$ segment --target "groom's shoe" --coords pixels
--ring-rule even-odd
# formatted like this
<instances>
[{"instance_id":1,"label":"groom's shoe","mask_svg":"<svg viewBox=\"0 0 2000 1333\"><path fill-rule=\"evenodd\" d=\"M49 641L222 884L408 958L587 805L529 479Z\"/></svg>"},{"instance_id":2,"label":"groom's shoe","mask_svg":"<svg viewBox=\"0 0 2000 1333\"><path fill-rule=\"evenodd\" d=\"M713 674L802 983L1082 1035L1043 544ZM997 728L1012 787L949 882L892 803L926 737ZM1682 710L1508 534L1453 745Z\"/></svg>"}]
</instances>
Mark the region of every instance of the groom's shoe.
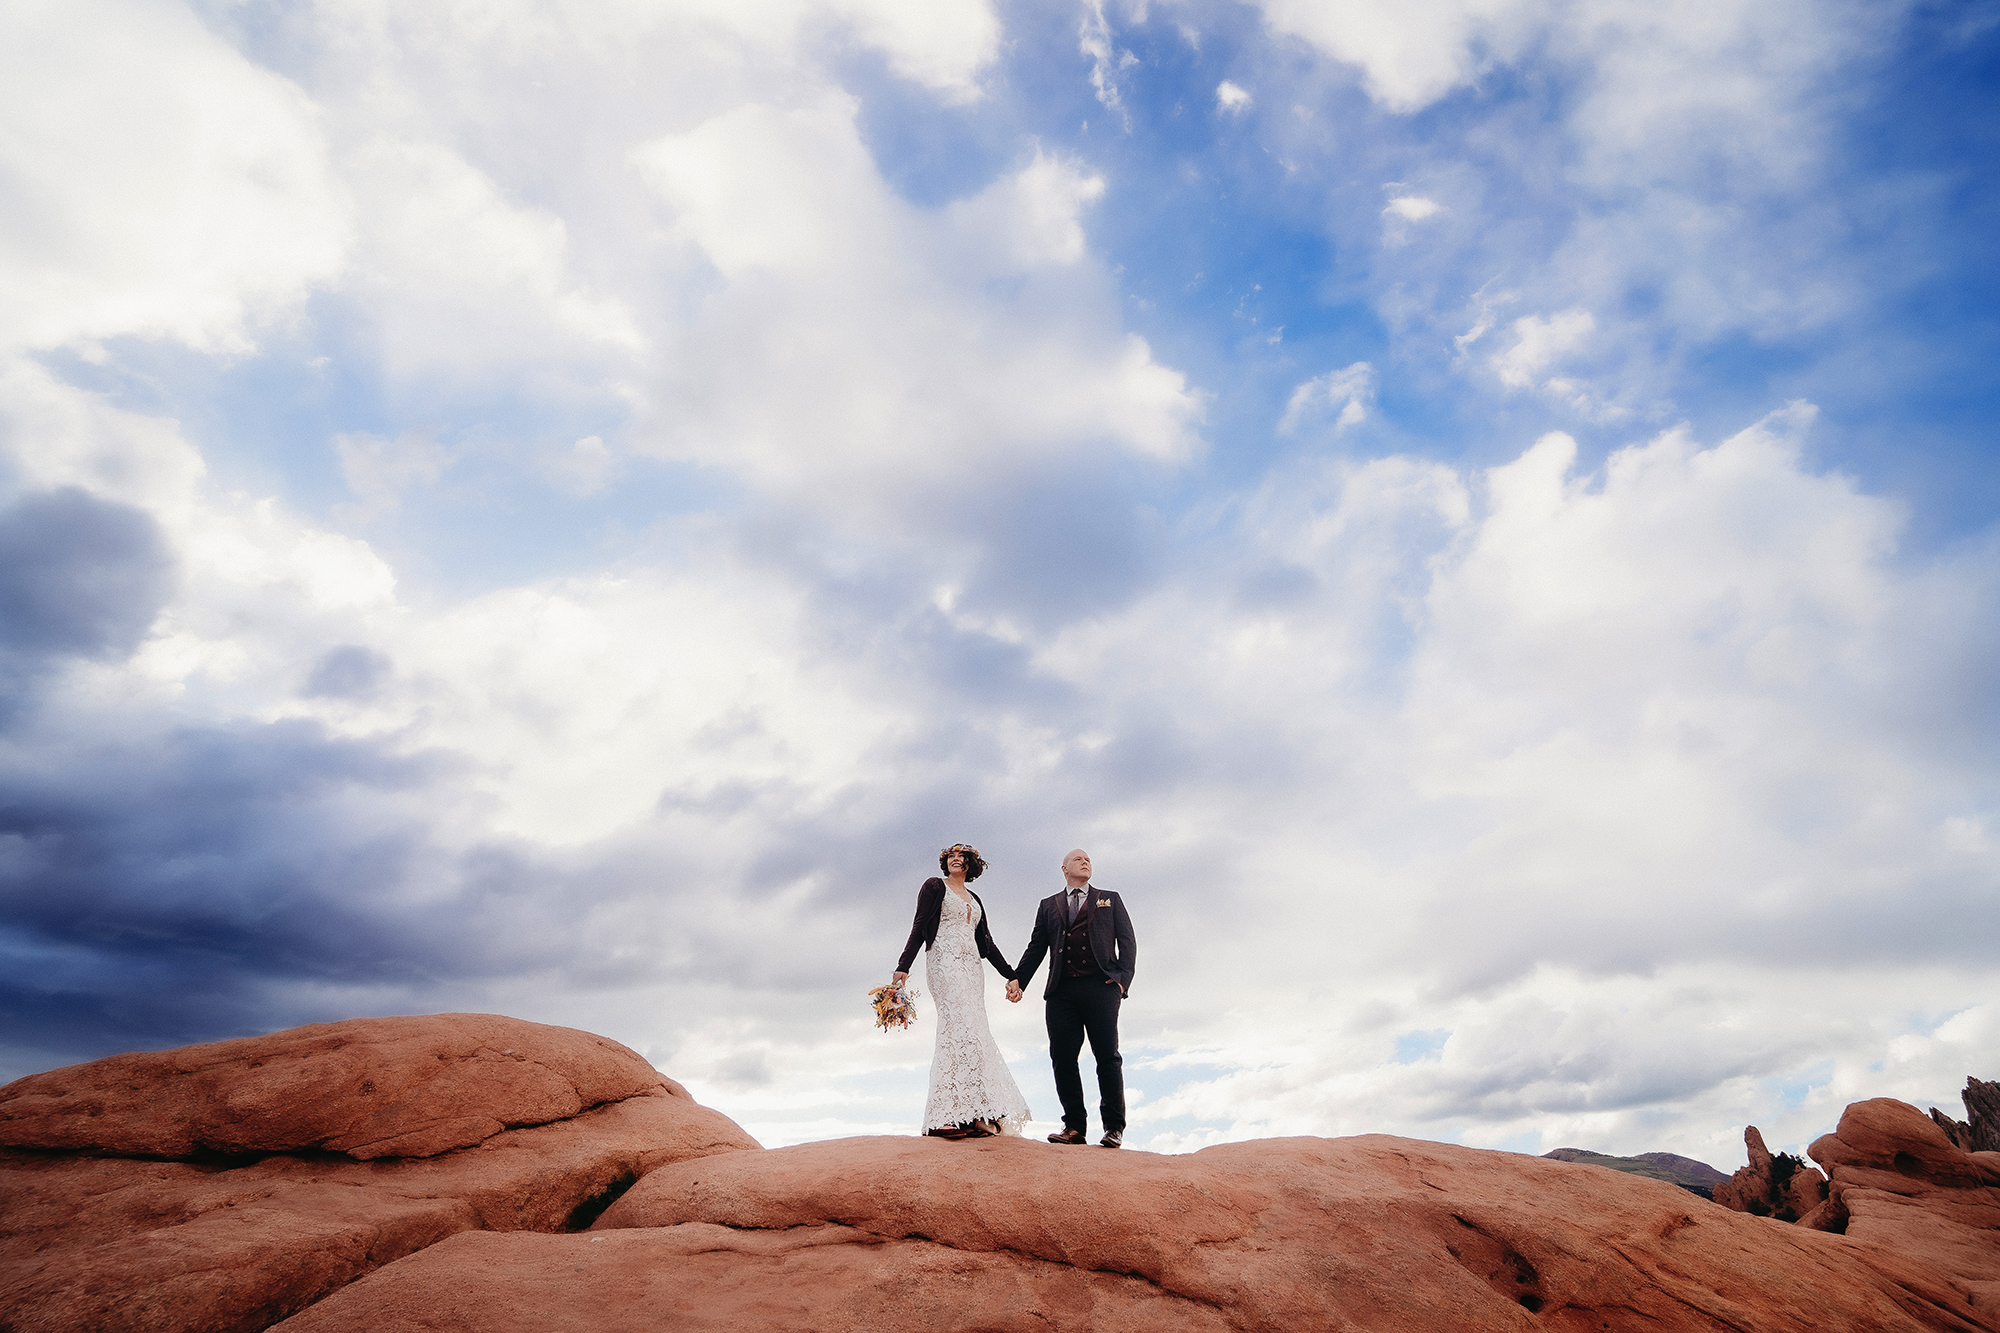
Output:
<instances>
[{"instance_id":1,"label":"groom's shoe","mask_svg":"<svg viewBox=\"0 0 2000 1333\"><path fill-rule=\"evenodd\" d=\"M1079 1145L1087 1143L1087 1136L1082 1129L1066 1128L1060 1132L1048 1135L1048 1141L1053 1144L1072 1144Z\"/></svg>"},{"instance_id":2,"label":"groom's shoe","mask_svg":"<svg viewBox=\"0 0 2000 1333\"><path fill-rule=\"evenodd\" d=\"M1114 1149L1122 1147L1122 1130L1113 1130L1106 1133L1100 1142L1101 1146Z\"/></svg>"}]
</instances>

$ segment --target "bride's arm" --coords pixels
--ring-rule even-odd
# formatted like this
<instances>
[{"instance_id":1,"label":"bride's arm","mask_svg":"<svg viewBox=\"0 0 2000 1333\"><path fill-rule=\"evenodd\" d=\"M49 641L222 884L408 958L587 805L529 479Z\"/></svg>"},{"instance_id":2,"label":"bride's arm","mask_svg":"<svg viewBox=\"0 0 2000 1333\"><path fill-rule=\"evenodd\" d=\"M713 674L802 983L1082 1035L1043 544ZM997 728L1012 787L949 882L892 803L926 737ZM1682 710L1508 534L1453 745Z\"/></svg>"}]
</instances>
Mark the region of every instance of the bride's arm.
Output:
<instances>
[{"instance_id":1,"label":"bride's arm","mask_svg":"<svg viewBox=\"0 0 2000 1333\"><path fill-rule=\"evenodd\" d=\"M935 921L942 902L943 886L941 880L934 878L925 881L919 892L912 928L896 967L892 979L899 984L906 979L918 949L925 939L927 925Z\"/></svg>"},{"instance_id":2,"label":"bride's arm","mask_svg":"<svg viewBox=\"0 0 2000 1333\"><path fill-rule=\"evenodd\" d=\"M1005 979L1012 981L1016 979L1016 972L998 948L991 936L983 913L975 935L981 955L993 964L996 969Z\"/></svg>"}]
</instances>

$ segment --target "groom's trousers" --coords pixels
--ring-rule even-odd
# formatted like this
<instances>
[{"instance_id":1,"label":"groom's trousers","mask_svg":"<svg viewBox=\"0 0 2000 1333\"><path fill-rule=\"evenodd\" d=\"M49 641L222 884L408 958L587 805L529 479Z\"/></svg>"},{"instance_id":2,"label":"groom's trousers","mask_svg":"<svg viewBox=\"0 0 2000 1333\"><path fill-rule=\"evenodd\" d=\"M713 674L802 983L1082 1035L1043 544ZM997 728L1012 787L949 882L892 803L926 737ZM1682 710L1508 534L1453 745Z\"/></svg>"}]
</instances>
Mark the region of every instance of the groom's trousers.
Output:
<instances>
[{"instance_id":1,"label":"groom's trousers","mask_svg":"<svg viewBox=\"0 0 2000 1333\"><path fill-rule=\"evenodd\" d=\"M1121 997L1119 987L1098 974L1062 979L1046 999L1046 1019L1055 1082L1062 1107L1064 1128L1087 1131L1088 1122L1079 1067L1079 1053L1087 1035L1096 1066L1100 1095L1100 1117L1105 1132L1122 1131L1127 1123L1117 1028Z\"/></svg>"}]
</instances>

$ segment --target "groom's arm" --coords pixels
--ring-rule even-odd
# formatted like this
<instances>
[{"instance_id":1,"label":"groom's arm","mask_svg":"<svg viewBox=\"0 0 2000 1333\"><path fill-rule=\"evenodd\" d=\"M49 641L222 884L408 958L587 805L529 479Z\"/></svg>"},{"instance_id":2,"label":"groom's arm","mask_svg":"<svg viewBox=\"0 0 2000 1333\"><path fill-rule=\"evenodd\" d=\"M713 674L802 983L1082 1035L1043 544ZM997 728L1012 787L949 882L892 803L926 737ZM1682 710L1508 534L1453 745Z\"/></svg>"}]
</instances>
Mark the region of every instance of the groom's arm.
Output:
<instances>
[{"instance_id":1,"label":"groom's arm","mask_svg":"<svg viewBox=\"0 0 2000 1333\"><path fill-rule=\"evenodd\" d=\"M1015 970L1015 979L1019 986L1024 989L1039 966L1049 947L1044 928L1046 913L1038 906L1035 925L1028 943Z\"/></svg>"},{"instance_id":2,"label":"groom's arm","mask_svg":"<svg viewBox=\"0 0 2000 1333\"><path fill-rule=\"evenodd\" d=\"M1130 919L1122 900L1122 896L1114 897L1113 924L1118 970L1115 976L1119 983L1122 994L1128 994L1136 969L1136 940Z\"/></svg>"}]
</instances>

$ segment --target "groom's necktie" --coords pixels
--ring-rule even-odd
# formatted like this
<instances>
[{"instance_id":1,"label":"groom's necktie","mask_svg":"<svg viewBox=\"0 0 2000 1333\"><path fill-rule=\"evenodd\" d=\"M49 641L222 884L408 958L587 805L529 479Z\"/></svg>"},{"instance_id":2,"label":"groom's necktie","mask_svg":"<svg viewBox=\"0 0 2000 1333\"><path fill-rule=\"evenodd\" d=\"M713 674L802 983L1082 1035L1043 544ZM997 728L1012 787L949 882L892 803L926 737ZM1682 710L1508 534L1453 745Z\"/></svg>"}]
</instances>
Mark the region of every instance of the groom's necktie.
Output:
<instances>
[{"instance_id":1,"label":"groom's necktie","mask_svg":"<svg viewBox=\"0 0 2000 1333\"><path fill-rule=\"evenodd\" d=\"M1083 906L1083 896L1086 890L1079 888L1075 888L1068 891L1067 908L1067 918L1070 923L1074 923Z\"/></svg>"}]
</instances>

